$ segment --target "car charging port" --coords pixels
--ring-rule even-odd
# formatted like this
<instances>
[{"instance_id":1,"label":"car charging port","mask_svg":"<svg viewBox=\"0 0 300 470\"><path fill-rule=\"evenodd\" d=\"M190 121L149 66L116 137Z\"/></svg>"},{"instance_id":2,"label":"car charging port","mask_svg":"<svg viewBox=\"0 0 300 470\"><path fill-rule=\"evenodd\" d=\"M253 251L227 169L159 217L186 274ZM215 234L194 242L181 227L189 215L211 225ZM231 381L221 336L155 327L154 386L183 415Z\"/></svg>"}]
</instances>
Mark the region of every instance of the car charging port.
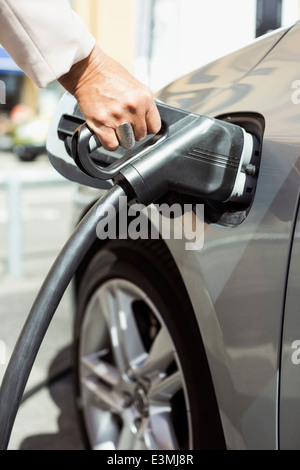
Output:
<instances>
[{"instance_id":1,"label":"car charging port","mask_svg":"<svg viewBox=\"0 0 300 470\"><path fill-rule=\"evenodd\" d=\"M257 113L233 113L219 116L218 119L238 126L245 131L246 134L251 136L253 147L251 159L247 163L247 156L243 160L245 164L242 164L241 177L244 182L244 189L242 197L233 197L229 200L223 203L206 199L203 201L205 205L205 216L207 221L222 226L233 228L238 226L245 221L250 211L254 201L259 174L261 159L261 153L265 124L263 116Z\"/></svg>"}]
</instances>

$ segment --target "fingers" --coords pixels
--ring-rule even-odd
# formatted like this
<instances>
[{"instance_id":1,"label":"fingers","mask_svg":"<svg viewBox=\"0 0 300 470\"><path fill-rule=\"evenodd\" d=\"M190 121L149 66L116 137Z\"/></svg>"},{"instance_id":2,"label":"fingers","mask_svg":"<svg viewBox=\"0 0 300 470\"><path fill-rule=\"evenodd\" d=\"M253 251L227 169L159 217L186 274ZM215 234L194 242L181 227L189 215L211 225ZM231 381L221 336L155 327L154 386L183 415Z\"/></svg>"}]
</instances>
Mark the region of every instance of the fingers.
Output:
<instances>
[{"instance_id":1,"label":"fingers","mask_svg":"<svg viewBox=\"0 0 300 470\"><path fill-rule=\"evenodd\" d=\"M133 125L136 142L142 140L149 134L156 134L160 131L161 127L161 119L155 102L152 98L148 109L145 114L138 116Z\"/></svg>"},{"instance_id":2,"label":"fingers","mask_svg":"<svg viewBox=\"0 0 300 470\"><path fill-rule=\"evenodd\" d=\"M148 134L156 134L160 131L161 127L161 120L159 112L156 105L155 101L153 100L151 105L148 111L146 116L147 124L147 130Z\"/></svg>"},{"instance_id":3,"label":"fingers","mask_svg":"<svg viewBox=\"0 0 300 470\"><path fill-rule=\"evenodd\" d=\"M124 118L120 117L117 124L111 127L108 127L103 124L95 129L93 129L97 135L103 147L110 151L113 151L117 149L120 143L117 128L126 122L132 125L135 140L138 141L145 139L148 134L157 134L161 127L161 120L155 101L152 99L151 105L146 113L137 113L128 117L126 113Z\"/></svg>"},{"instance_id":4,"label":"fingers","mask_svg":"<svg viewBox=\"0 0 300 470\"><path fill-rule=\"evenodd\" d=\"M102 126L96 129L93 129L99 139L101 144L105 149L109 151L113 151L117 149L119 146L119 142L115 130L111 128L104 126Z\"/></svg>"},{"instance_id":5,"label":"fingers","mask_svg":"<svg viewBox=\"0 0 300 470\"><path fill-rule=\"evenodd\" d=\"M132 125L136 141L140 141L144 139L147 135L147 126L146 121L144 116L137 120Z\"/></svg>"}]
</instances>

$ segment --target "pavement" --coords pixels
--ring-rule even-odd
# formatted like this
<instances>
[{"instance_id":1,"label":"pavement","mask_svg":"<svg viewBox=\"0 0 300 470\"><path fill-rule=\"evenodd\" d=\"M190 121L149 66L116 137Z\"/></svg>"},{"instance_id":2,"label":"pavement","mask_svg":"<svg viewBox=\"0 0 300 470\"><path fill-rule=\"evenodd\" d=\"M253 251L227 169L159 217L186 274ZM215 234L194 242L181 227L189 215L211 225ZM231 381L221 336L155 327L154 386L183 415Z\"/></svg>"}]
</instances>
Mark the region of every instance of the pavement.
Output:
<instances>
[{"instance_id":1,"label":"pavement","mask_svg":"<svg viewBox=\"0 0 300 470\"><path fill-rule=\"evenodd\" d=\"M22 192L21 209L23 228L23 240L22 276L13 278L7 271L7 223L9 216L6 201L6 189L0 189L0 342L2 353L0 357L0 381L1 381L15 343L40 287L53 262L72 230L72 216L75 186L68 182L58 186L45 185L44 187L24 188ZM76 421L72 389L72 382L70 368L70 356L72 337L72 308L71 291L69 288L64 296L54 317L39 352L26 388L23 402L18 413L10 440L9 450L79 450L83 448ZM0 152L0 165L1 171L13 172L19 178L41 172L54 174L46 156L42 156L33 162L20 162L16 156L8 153ZM63 371L62 375L49 385L49 379L59 371Z\"/></svg>"}]
</instances>

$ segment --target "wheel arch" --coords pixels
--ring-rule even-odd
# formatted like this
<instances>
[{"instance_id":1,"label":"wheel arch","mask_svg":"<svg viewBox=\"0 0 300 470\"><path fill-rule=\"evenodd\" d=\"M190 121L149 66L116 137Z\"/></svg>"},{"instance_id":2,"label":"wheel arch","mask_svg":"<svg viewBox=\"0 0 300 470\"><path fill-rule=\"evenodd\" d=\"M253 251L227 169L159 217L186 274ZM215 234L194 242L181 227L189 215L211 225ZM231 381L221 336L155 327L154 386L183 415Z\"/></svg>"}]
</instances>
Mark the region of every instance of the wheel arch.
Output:
<instances>
[{"instance_id":1,"label":"wheel arch","mask_svg":"<svg viewBox=\"0 0 300 470\"><path fill-rule=\"evenodd\" d=\"M157 252L161 259L169 263L172 270L176 270L178 279L180 279L189 307L193 312L196 327L198 331L200 340L199 345L201 360L199 360L199 374L201 374L202 380L205 385L203 392L203 397L199 397L199 401L204 398L206 405L201 418L206 424L206 441L209 442L209 436L214 442L211 447L219 450L226 449L226 443L219 408L215 391L211 372L203 339L198 320L185 284L184 279L178 267L175 259L167 243L161 238L154 241L157 246ZM76 303L76 295L79 290L80 283L89 265L100 250L104 249L109 240L103 240L97 239L90 249L80 265L73 280L73 288L74 310ZM82 214L79 221L83 218L93 204L90 204ZM150 240L142 240L147 244Z\"/></svg>"}]
</instances>

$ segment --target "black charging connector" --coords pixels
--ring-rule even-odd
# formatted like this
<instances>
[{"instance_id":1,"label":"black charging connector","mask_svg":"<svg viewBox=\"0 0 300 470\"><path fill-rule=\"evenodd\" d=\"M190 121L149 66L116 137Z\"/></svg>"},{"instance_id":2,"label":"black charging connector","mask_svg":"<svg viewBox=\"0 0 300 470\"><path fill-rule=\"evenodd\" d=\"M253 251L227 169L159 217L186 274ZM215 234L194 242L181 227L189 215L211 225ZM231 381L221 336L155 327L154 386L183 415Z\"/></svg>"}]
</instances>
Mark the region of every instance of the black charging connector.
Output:
<instances>
[{"instance_id":1,"label":"black charging connector","mask_svg":"<svg viewBox=\"0 0 300 470\"><path fill-rule=\"evenodd\" d=\"M252 159L253 147L253 140L251 135L247 133L239 126L219 120L183 111L158 102L158 107L162 120L162 128L159 134L151 138L108 166L102 166L95 157L96 140L86 124L79 126L73 136L72 145L72 155L78 167L87 175L102 181L111 180L116 184L124 183L131 188L139 203L149 205L169 192L187 195L196 198L208 199L221 202L234 201L245 202L249 195L249 186L256 175L250 175L248 169Z\"/></svg>"}]
</instances>

